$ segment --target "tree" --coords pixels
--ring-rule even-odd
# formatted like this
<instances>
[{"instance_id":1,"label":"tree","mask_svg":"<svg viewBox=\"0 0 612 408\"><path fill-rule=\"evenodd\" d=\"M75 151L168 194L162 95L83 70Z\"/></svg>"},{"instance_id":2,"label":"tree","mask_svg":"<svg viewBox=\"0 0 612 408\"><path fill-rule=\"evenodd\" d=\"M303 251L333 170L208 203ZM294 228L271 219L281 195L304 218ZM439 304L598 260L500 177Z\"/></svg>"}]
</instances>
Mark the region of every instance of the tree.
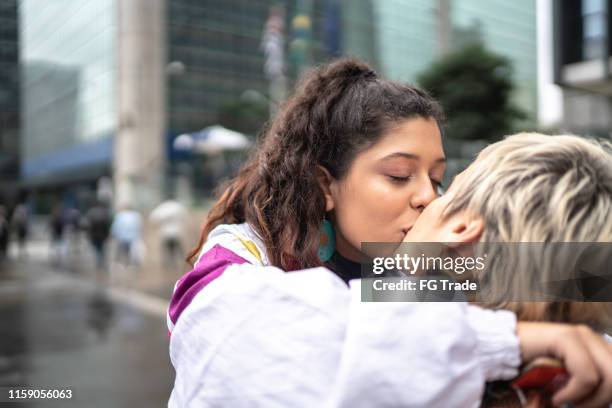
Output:
<instances>
[{"instance_id":1,"label":"tree","mask_svg":"<svg viewBox=\"0 0 612 408\"><path fill-rule=\"evenodd\" d=\"M251 137L255 137L260 131L269 117L269 108L267 100L260 101L258 100L251 100L247 98L241 98L228 101L222 104L219 109L217 117L219 124L232 130L243 133Z\"/></svg>"},{"instance_id":2,"label":"tree","mask_svg":"<svg viewBox=\"0 0 612 408\"><path fill-rule=\"evenodd\" d=\"M471 44L456 52L450 54L435 62L419 76L418 81L420 85L438 99L444 108L448 119L448 136L455 139L496 141L512 131L517 120L527 119L525 113L513 104L510 99L514 86L512 80L512 66L510 60L486 50L481 44Z\"/></svg>"}]
</instances>

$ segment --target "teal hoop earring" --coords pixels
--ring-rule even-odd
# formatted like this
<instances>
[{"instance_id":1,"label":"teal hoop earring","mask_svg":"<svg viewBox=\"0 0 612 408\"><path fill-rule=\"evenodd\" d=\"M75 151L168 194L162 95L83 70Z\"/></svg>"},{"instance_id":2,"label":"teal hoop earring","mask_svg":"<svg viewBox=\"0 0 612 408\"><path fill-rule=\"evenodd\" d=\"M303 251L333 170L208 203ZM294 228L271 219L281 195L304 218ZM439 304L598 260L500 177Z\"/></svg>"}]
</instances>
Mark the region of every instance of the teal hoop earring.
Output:
<instances>
[{"instance_id":1,"label":"teal hoop earring","mask_svg":"<svg viewBox=\"0 0 612 408\"><path fill-rule=\"evenodd\" d=\"M319 258L322 262L326 262L330 260L335 250L335 232L331 223L331 222L326 219L324 219L322 224L320 236L320 245L318 250L318 254Z\"/></svg>"}]
</instances>

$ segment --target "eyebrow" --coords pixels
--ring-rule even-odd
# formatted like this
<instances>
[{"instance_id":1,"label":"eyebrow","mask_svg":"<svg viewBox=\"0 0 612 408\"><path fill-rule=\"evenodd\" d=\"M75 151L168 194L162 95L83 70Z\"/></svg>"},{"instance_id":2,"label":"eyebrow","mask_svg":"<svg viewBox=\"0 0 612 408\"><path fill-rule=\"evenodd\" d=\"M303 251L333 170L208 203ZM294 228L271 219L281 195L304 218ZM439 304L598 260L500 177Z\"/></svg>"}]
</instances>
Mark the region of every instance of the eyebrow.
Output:
<instances>
[{"instance_id":1,"label":"eyebrow","mask_svg":"<svg viewBox=\"0 0 612 408\"><path fill-rule=\"evenodd\" d=\"M411 160L420 160L419 156L414 154L402 152L396 152L383 157L381 160L389 159L399 157L405 158ZM435 163L446 163L446 157L442 157L435 160Z\"/></svg>"}]
</instances>

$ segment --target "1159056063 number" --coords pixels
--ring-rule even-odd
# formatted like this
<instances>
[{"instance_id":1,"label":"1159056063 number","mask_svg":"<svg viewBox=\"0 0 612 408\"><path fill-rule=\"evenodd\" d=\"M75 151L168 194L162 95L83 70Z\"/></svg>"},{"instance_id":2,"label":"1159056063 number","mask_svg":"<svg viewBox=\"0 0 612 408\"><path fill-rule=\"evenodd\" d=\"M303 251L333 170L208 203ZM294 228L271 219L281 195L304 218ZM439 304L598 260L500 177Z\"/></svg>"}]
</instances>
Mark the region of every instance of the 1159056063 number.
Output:
<instances>
[{"instance_id":1,"label":"1159056063 number","mask_svg":"<svg viewBox=\"0 0 612 408\"><path fill-rule=\"evenodd\" d=\"M73 393L72 389L68 388L40 388L18 387L4 387L1 395L0 402L7 402L21 400L39 400L43 399L50 400L59 400L72 399Z\"/></svg>"}]
</instances>

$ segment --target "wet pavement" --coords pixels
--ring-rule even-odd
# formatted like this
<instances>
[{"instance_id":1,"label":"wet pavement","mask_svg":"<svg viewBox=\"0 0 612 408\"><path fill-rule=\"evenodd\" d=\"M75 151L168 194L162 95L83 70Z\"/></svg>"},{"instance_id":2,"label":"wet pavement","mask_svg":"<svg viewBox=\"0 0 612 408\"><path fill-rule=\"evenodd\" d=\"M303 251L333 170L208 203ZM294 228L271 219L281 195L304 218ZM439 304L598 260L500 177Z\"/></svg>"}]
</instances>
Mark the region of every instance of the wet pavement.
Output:
<instances>
[{"instance_id":1,"label":"wet pavement","mask_svg":"<svg viewBox=\"0 0 612 408\"><path fill-rule=\"evenodd\" d=\"M110 287L95 278L95 274L87 270L88 266L61 269L50 266L48 262L33 256L25 256L18 260L11 260L0 265L0 387L24 387L42 389L71 389L74 397L70 400L56 401L36 401L13 403L0 402L0 407L155 407L166 406L174 378L174 373L168 357L168 338L164 315L167 300L132 289ZM159 285L150 292L169 293L168 285Z\"/></svg>"}]
</instances>

